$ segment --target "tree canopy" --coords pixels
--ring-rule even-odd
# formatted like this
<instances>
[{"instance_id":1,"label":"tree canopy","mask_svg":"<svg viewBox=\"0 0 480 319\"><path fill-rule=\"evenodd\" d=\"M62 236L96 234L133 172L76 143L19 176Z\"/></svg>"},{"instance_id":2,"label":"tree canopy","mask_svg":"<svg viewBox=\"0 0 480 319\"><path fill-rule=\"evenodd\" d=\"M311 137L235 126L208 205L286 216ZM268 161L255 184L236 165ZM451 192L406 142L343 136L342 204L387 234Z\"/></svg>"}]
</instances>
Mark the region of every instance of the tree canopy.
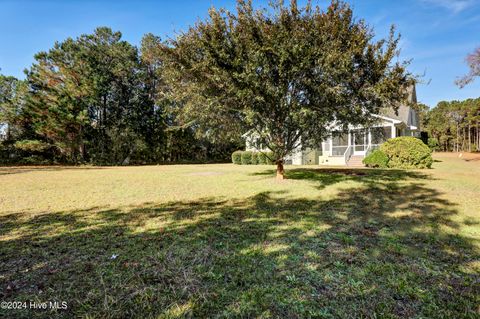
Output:
<instances>
[{"instance_id":1,"label":"tree canopy","mask_svg":"<svg viewBox=\"0 0 480 319\"><path fill-rule=\"evenodd\" d=\"M184 121L194 120L200 126L206 126L212 131L226 127L230 130L252 131L258 142L273 151L277 165L278 177L283 178L282 159L299 146L305 147L317 145L329 134L328 128L333 124L344 128L349 125L367 124L372 121L371 115L386 106L394 107L406 98L406 87L415 81L406 68L407 62L396 61L399 38L392 29L387 39L374 40L374 31L362 20L356 19L351 8L343 2L334 1L324 10L309 4L301 10L293 0L289 6L284 6L281 1L272 4L271 10L254 10L251 1L239 0L236 14L225 10L210 9L208 20L199 22L164 46L165 77L169 84L170 97L176 101Z\"/></svg>"},{"instance_id":2,"label":"tree canopy","mask_svg":"<svg viewBox=\"0 0 480 319\"><path fill-rule=\"evenodd\" d=\"M205 138L197 137L193 127L170 129L178 126L175 115L168 110L170 101L162 95L161 57L157 53L160 39L152 35L145 35L140 50L122 39L121 33L102 26L92 33L58 42L49 50L35 54L35 62L26 72L26 81L21 81L12 77L0 76L0 123L8 123L8 133L0 158L23 161L25 157L33 156L33 161L43 158L47 161L56 161L70 163L118 164L139 163L155 163L169 161L198 161L228 159L230 153L238 147L239 136L235 142L214 145Z\"/></svg>"},{"instance_id":3,"label":"tree canopy","mask_svg":"<svg viewBox=\"0 0 480 319\"><path fill-rule=\"evenodd\" d=\"M435 149L445 151L480 151L480 98L476 99L469 99L462 101L444 101L440 102L433 108L426 113L426 117L424 130L427 131L432 140L431 144Z\"/></svg>"}]
</instances>

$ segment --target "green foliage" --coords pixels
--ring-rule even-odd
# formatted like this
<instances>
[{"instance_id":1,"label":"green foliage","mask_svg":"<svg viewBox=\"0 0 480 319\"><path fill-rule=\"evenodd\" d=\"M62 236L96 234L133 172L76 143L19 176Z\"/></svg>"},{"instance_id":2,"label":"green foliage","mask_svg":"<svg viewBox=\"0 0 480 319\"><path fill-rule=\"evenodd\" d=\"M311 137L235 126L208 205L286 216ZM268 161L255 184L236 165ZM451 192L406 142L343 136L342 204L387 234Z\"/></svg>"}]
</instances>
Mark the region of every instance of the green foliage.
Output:
<instances>
[{"instance_id":1,"label":"green foliage","mask_svg":"<svg viewBox=\"0 0 480 319\"><path fill-rule=\"evenodd\" d=\"M33 128L28 123L28 117L25 109L25 105L27 101L28 91L28 85L26 81L22 81L10 76L6 76L0 75L0 123L7 123L8 127L6 133L6 139L10 141L14 141L27 138L31 139L36 137Z\"/></svg>"},{"instance_id":2,"label":"green foliage","mask_svg":"<svg viewBox=\"0 0 480 319\"><path fill-rule=\"evenodd\" d=\"M37 140L22 140L20 141L15 142L14 146L18 149L27 152L42 152L46 150L52 146L44 142Z\"/></svg>"},{"instance_id":3,"label":"green foliage","mask_svg":"<svg viewBox=\"0 0 480 319\"><path fill-rule=\"evenodd\" d=\"M55 163L48 159L47 159L40 155L31 155L23 157L18 161L19 164L26 165L46 165L53 164Z\"/></svg>"},{"instance_id":4,"label":"green foliage","mask_svg":"<svg viewBox=\"0 0 480 319\"><path fill-rule=\"evenodd\" d=\"M273 165L274 163L274 153L272 152L266 152L261 154L266 157L265 158L265 164L269 165Z\"/></svg>"},{"instance_id":5,"label":"green foliage","mask_svg":"<svg viewBox=\"0 0 480 319\"><path fill-rule=\"evenodd\" d=\"M251 160L251 164L254 165L255 165L259 164L258 157L258 153L256 152L252 152Z\"/></svg>"},{"instance_id":6,"label":"green foliage","mask_svg":"<svg viewBox=\"0 0 480 319\"><path fill-rule=\"evenodd\" d=\"M97 28L93 34L84 34L75 39L69 38L62 42L57 43L47 52L41 52L35 55L36 62L28 72L28 81L33 89L28 103L29 112L33 117L35 131L56 146L64 156L66 160L74 163L83 161L89 158L99 163L120 163L135 150L132 142L130 147L123 141L145 139L145 133L153 133L148 130L150 115L154 103L149 100L142 83L138 50L126 41L121 41L121 32L114 32L108 28Z\"/></svg>"},{"instance_id":7,"label":"green foliage","mask_svg":"<svg viewBox=\"0 0 480 319\"><path fill-rule=\"evenodd\" d=\"M48 155L51 160L74 164L88 162L101 165L110 165L189 161L226 161L233 150L239 147L240 135L230 134L228 140L214 140L191 123L183 123L171 109L172 102L164 97L163 91L168 90L162 79L160 39L148 33L142 41L141 55L136 47L123 40L120 32L115 32L108 28L102 27L95 30L93 34L84 34L58 42L49 50L35 55L35 62L28 71L26 80L22 81L12 77L0 75L0 123L8 123L7 139L11 146L2 150L2 159L19 161L23 157L31 156L39 145L19 143L19 149L13 146L14 142L26 140L41 140L53 146ZM30 157L29 163L36 158Z\"/></svg>"},{"instance_id":8,"label":"green foliage","mask_svg":"<svg viewBox=\"0 0 480 319\"><path fill-rule=\"evenodd\" d=\"M241 150L233 152L231 158L232 156L232 163L235 164L239 165L243 163L242 162L241 158L243 151L239 151Z\"/></svg>"},{"instance_id":9,"label":"green foliage","mask_svg":"<svg viewBox=\"0 0 480 319\"><path fill-rule=\"evenodd\" d=\"M437 139L438 143L437 150L448 151L473 151L480 148L480 98L475 99L469 99L462 101L453 101L449 102L445 101L440 102L426 114L425 129L428 133L430 137Z\"/></svg>"},{"instance_id":10,"label":"green foliage","mask_svg":"<svg viewBox=\"0 0 480 319\"><path fill-rule=\"evenodd\" d=\"M272 160L269 158L273 158L273 154L268 152L259 152L257 156L258 158L258 164L262 165L271 164L272 164Z\"/></svg>"},{"instance_id":11,"label":"green foliage","mask_svg":"<svg viewBox=\"0 0 480 319\"><path fill-rule=\"evenodd\" d=\"M238 14L211 9L209 19L193 26L163 47L164 54L165 78L170 88L169 97L179 103L185 122L194 121L201 127L236 129L240 127L245 132L251 129L258 135L258 143L273 151L275 159L282 159L294 149L300 140L305 147L319 144L328 134L326 127L334 118L342 127L351 124L365 124L372 121L371 113L378 113L385 103L395 104L407 98L405 88L414 82L406 68L406 63L396 62L398 38L392 31L387 39L376 41L372 29L363 20L354 18L354 14L346 3L335 1L325 10L309 7L304 9L298 8L295 1L289 6L281 5L279 1L272 4L271 10L255 10L250 1L238 1Z\"/></svg>"},{"instance_id":12,"label":"green foliage","mask_svg":"<svg viewBox=\"0 0 480 319\"><path fill-rule=\"evenodd\" d=\"M389 160L386 154L382 151L378 149L374 150L363 159L363 163L368 167L379 168L387 168L388 166L388 162Z\"/></svg>"},{"instance_id":13,"label":"green foliage","mask_svg":"<svg viewBox=\"0 0 480 319\"><path fill-rule=\"evenodd\" d=\"M272 159L273 159L273 152L263 152L243 151L236 151L232 153L232 164L251 165L272 165L273 163Z\"/></svg>"},{"instance_id":14,"label":"green foliage","mask_svg":"<svg viewBox=\"0 0 480 319\"><path fill-rule=\"evenodd\" d=\"M261 152L259 152L257 156L258 160L258 164L263 165L267 164L268 159L267 158L266 154Z\"/></svg>"},{"instance_id":15,"label":"green foliage","mask_svg":"<svg viewBox=\"0 0 480 319\"><path fill-rule=\"evenodd\" d=\"M431 154L432 153L428 146L423 143L420 139L413 137L399 137L388 140L380 146L380 150L388 157L388 167L393 168L401 168L405 169L418 168L430 168L433 162Z\"/></svg>"},{"instance_id":16,"label":"green foliage","mask_svg":"<svg viewBox=\"0 0 480 319\"><path fill-rule=\"evenodd\" d=\"M17 91L17 89L21 81L11 76L0 75L0 123L11 123L13 117L15 113L15 108L16 104L14 101Z\"/></svg>"},{"instance_id":17,"label":"green foliage","mask_svg":"<svg viewBox=\"0 0 480 319\"><path fill-rule=\"evenodd\" d=\"M251 151L243 151L241 155L241 164L244 165L248 165L252 164L252 156L253 152Z\"/></svg>"},{"instance_id":18,"label":"green foliage","mask_svg":"<svg viewBox=\"0 0 480 319\"><path fill-rule=\"evenodd\" d=\"M428 115L429 109L428 105L427 105L420 103L416 103L412 105L412 107L416 112L418 118L418 122L420 126L419 128L421 131L425 131L428 121Z\"/></svg>"},{"instance_id":19,"label":"green foliage","mask_svg":"<svg viewBox=\"0 0 480 319\"><path fill-rule=\"evenodd\" d=\"M433 151L435 151L439 149L439 143L437 138L428 138L428 147Z\"/></svg>"}]
</instances>

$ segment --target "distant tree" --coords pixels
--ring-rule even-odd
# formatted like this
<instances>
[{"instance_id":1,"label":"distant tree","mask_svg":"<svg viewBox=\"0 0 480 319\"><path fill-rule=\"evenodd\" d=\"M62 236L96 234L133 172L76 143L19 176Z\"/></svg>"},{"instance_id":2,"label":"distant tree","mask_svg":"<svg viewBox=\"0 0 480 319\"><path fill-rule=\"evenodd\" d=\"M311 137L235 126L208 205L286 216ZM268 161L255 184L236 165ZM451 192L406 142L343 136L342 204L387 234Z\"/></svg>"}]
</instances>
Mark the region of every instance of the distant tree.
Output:
<instances>
[{"instance_id":1,"label":"distant tree","mask_svg":"<svg viewBox=\"0 0 480 319\"><path fill-rule=\"evenodd\" d=\"M426 128L427 124L427 120L428 116L429 106L422 103L418 103L412 106L416 111L419 118L418 119L420 124L420 128L422 131Z\"/></svg>"},{"instance_id":2,"label":"distant tree","mask_svg":"<svg viewBox=\"0 0 480 319\"><path fill-rule=\"evenodd\" d=\"M97 28L93 34L82 35L76 39L69 38L62 42L58 42L47 52L41 52L35 55L36 62L26 74L32 93L29 102L30 112L34 118L35 128L37 132L48 139L71 162L84 161L87 156L96 163L111 163L118 164L128 161L131 154L140 148L144 148L143 129L147 123L145 115L153 110L153 104L149 98L141 77L139 56L137 49L126 41L121 41L121 32L114 32L108 28Z\"/></svg>"},{"instance_id":3,"label":"distant tree","mask_svg":"<svg viewBox=\"0 0 480 319\"><path fill-rule=\"evenodd\" d=\"M8 122L11 125L13 115L15 111L12 106L12 102L14 98L18 81L15 77L0 75L0 125L1 125L0 129L6 129L7 140L9 137L9 129Z\"/></svg>"},{"instance_id":4,"label":"distant tree","mask_svg":"<svg viewBox=\"0 0 480 319\"><path fill-rule=\"evenodd\" d=\"M456 81L456 84L460 86L461 88L474 81L475 78L480 76L480 47L479 47L472 53L467 56L466 61L468 65L470 70L468 74Z\"/></svg>"},{"instance_id":5,"label":"distant tree","mask_svg":"<svg viewBox=\"0 0 480 319\"><path fill-rule=\"evenodd\" d=\"M451 138L452 140L451 124L447 115L447 111L449 107L448 102L443 101L439 102L437 106L428 112L428 117L426 129L431 137L435 138L439 143L442 150L447 151L449 148Z\"/></svg>"},{"instance_id":6,"label":"distant tree","mask_svg":"<svg viewBox=\"0 0 480 319\"><path fill-rule=\"evenodd\" d=\"M469 99L462 101L443 101L438 103L436 107L432 108L427 114L426 119L426 130L430 136L437 140L440 148L445 151L476 151L480 150L480 98L476 99Z\"/></svg>"},{"instance_id":7,"label":"distant tree","mask_svg":"<svg viewBox=\"0 0 480 319\"><path fill-rule=\"evenodd\" d=\"M149 139L155 140L158 150L150 146L150 151L161 155L162 161L197 160L211 160L229 158L232 152L239 148L239 144L244 144L241 140L241 133L232 129L221 130L222 127L213 125L205 126L199 126L197 122L189 120L183 113L184 108L180 107L181 101L171 98L168 93L171 89L164 79L164 66L163 43L160 38L149 33L144 36L141 43L141 58L146 77L144 81L151 98L154 102L154 116L156 120L152 122L153 126L149 130ZM214 129L219 134L211 134ZM203 128L209 129L204 132Z\"/></svg>"},{"instance_id":8,"label":"distant tree","mask_svg":"<svg viewBox=\"0 0 480 319\"><path fill-rule=\"evenodd\" d=\"M7 140L13 139L19 136L26 127L25 110L25 105L28 92L28 87L25 81L19 80L12 76L5 76L0 74L0 122L7 126L6 127Z\"/></svg>"},{"instance_id":9,"label":"distant tree","mask_svg":"<svg viewBox=\"0 0 480 319\"><path fill-rule=\"evenodd\" d=\"M334 123L340 128L345 128L349 125L367 124L372 121L371 113L376 113L386 105L395 106L406 98L406 87L413 83L413 78L406 70L407 63L395 61L399 37L391 30L389 38L375 41L372 29L362 20L354 18L351 8L343 2L333 1L325 11L308 3L307 8L299 9L295 0L287 8L280 0L272 5L272 10L254 10L251 1L239 0L236 14L223 10L210 9L209 20L199 22L164 46L165 77L168 81L171 98L176 100L186 123L190 119L211 135L237 131L250 131L258 137L258 141L273 152L277 166L277 178L284 178L283 159L299 146L310 147L318 145L329 134L328 127Z\"/></svg>"}]
</instances>

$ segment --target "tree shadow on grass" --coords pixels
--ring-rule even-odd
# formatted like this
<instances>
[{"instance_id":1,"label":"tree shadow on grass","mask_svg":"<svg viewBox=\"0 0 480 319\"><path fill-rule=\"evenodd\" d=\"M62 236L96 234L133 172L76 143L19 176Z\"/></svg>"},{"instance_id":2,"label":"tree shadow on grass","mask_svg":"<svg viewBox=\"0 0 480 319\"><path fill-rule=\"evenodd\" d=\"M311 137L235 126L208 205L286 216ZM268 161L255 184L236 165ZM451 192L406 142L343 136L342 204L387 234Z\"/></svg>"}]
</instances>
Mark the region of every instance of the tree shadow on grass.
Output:
<instances>
[{"instance_id":1,"label":"tree shadow on grass","mask_svg":"<svg viewBox=\"0 0 480 319\"><path fill-rule=\"evenodd\" d=\"M409 180L409 175L370 183L343 191L334 198L322 200L291 198L285 193L265 192L247 199L225 200L209 198L191 202L176 202L120 208L48 213L35 217L19 214L2 220L0 258L1 300L68 301L69 309L60 311L0 310L0 317L64 317L85 316L109 318L129 317L194 318L227 317L301 318L310 317L379 317L402 318L425 317L472 318L478 315L479 274L471 266L480 257L477 242L459 233L462 226L454 217L458 214L455 204L443 199L438 191L427 187L419 180ZM307 178L324 182L323 176L313 177L314 171L307 174Z\"/></svg>"},{"instance_id":2,"label":"tree shadow on grass","mask_svg":"<svg viewBox=\"0 0 480 319\"><path fill-rule=\"evenodd\" d=\"M317 183L316 187L320 190L332 185L347 181L352 181L370 185L378 183L393 183L405 180L412 179L420 180L425 179L432 179L432 177L426 173L412 170L386 169L352 168L296 168L285 170L286 179L311 181ZM275 171L273 170L266 170L250 174L253 176L266 176L270 177L274 175Z\"/></svg>"},{"instance_id":3,"label":"tree shadow on grass","mask_svg":"<svg viewBox=\"0 0 480 319\"><path fill-rule=\"evenodd\" d=\"M26 173L33 172L49 172L54 171L75 170L104 170L112 167L102 166L104 167L96 166L57 166L51 165L53 166L0 166L0 175L10 175Z\"/></svg>"}]
</instances>

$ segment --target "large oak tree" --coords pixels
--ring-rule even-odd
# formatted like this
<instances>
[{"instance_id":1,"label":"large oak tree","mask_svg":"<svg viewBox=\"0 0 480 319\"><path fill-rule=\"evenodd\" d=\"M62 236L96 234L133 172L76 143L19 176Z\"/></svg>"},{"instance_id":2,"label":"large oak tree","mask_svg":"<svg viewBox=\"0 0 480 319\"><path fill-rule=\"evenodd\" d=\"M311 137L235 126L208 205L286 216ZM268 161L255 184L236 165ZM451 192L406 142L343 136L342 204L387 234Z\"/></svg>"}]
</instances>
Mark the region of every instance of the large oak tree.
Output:
<instances>
[{"instance_id":1,"label":"large oak tree","mask_svg":"<svg viewBox=\"0 0 480 319\"><path fill-rule=\"evenodd\" d=\"M250 131L258 138L257 142L267 147L273 152L277 166L277 177L283 178L283 158L299 147L315 147L329 135L328 127L334 123L343 129L350 125L367 124L372 121L371 113L378 113L381 107L395 107L406 98L404 89L413 82L413 78L406 69L408 63L399 61L397 47L399 39L392 27L389 38L375 40L373 31L363 20L355 18L350 7L345 3L334 1L324 10L309 3L304 9L299 9L295 0L288 7L279 2L272 4L270 10L254 10L251 1L238 0L237 13L211 8L208 20L199 22L167 43L164 48L165 78L169 84L171 98L175 99L186 122L193 121L213 136L226 134L235 130Z\"/></svg>"}]
</instances>

